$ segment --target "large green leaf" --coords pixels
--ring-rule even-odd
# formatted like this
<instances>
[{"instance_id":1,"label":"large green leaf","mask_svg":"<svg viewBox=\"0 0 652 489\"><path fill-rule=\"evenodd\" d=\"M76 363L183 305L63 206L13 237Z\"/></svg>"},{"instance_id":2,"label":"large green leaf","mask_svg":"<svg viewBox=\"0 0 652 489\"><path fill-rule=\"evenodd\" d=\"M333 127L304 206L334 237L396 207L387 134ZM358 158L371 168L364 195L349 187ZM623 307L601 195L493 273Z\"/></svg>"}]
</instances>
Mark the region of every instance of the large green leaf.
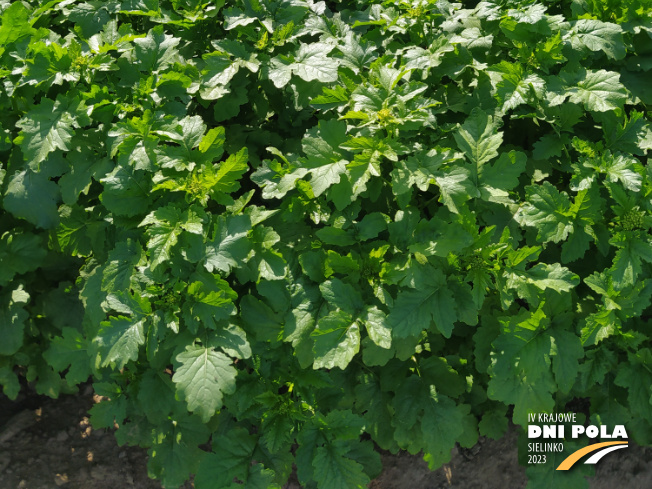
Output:
<instances>
[{"instance_id":1,"label":"large green leaf","mask_svg":"<svg viewBox=\"0 0 652 489\"><path fill-rule=\"evenodd\" d=\"M570 86L567 90L570 102L584 105L586 109L590 111L603 112L621 108L627 98L627 92L624 86L619 82L619 73L602 70L587 70L580 73L580 77L574 86Z\"/></svg>"},{"instance_id":2,"label":"large green leaf","mask_svg":"<svg viewBox=\"0 0 652 489\"><path fill-rule=\"evenodd\" d=\"M458 128L458 132L454 135L458 146L464 153L474 168L473 175L475 180L483 165L498 155L498 151L503 139L502 133L498 133L492 117L480 110L474 109L468 119Z\"/></svg>"},{"instance_id":3,"label":"large green leaf","mask_svg":"<svg viewBox=\"0 0 652 489\"><path fill-rule=\"evenodd\" d=\"M143 318L122 316L116 316L107 321L102 322L97 336L93 341L97 347L101 361L102 366L106 366L114 364L118 370L123 368L128 361L137 361L140 348L145 342L145 327Z\"/></svg>"},{"instance_id":4,"label":"large green leaf","mask_svg":"<svg viewBox=\"0 0 652 489\"><path fill-rule=\"evenodd\" d=\"M338 489L343 487L360 489L365 488L370 481L368 476L364 473L362 465L346 456L347 450L343 447L335 445L328 445L316 449L313 461L314 473L320 489Z\"/></svg>"},{"instance_id":5,"label":"large green leaf","mask_svg":"<svg viewBox=\"0 0 652 489\"><path fill-rule=\"evenodd\" d=\"M325 82L333 82L337 80L337 71L339 63L336 59L326 56L334 47L323 43L312 43L310 44L301 44L293 58L281 57L273 58L271 62L272 67L269 71L269 77L279 89L288 84L293 73L308 82L316 81Z\"/></svg>"},{"instance_id":6,"label":"large green leaf","mask_svg":"<svg viewBox=\"0 0 652 489\"><path fill-rule=\"evenodd\" d=\"M22 129L19 139L24 156L31 169L37 170L50 152L57 150L68 151L75 128L86 125L90 122L88 115L90 111L78 97L70 98L60 95L54 100L45 98L15 124Z\"/></svg>"},{"instance_id":7,"label":"large green leaf","mask_svg":"<svg viewBox=\"0 0 652 489\"><path fill-rule=\"evenodd\" d=\"M160 265L169 261L172 249L178 241L178 237L184 230L194 234L202 234L203 228L201 219L191 211L187 210L183 212L178 208L173 206L167 206L158 209L152 212L141 222L139 226L148 226L146 234L149 238L147 245L150 255L150 266L152 270L156 268Z\"/></svg>"},{"instance_id":8,"label":"large green leaf","mask_svg":"<svg viewBox=\"0 0 652 489\"><path fill-rule=\"evenodd\" d=\"M23 345L23 338L25 325L25 321L29 318L29 314L24 308L30 298L29 294L25 292L22 286L10 291L5 292L0 298L2 305L0 316L0 330L3 340L0 344L0 355L11 355L17 352Z\"/></svg>"},{"instance_id":9,"label":"large green leaf","mask_svg":"<svg viewBox=\"0 0 652 489\"><path fill-rule=\"evenodd\" d=\"M117 215L122 215L130 217L146 213L151 202L150 190L152 185L151 181L142 170L135 170L129 167L118 165L115 169L100 180L105 189L100 196L101 203L111 212Z\"/></svg>"},{"instance_id":10,"label":"large green leaf","mask_svg":"<svg viewBox=\"0 0 652 489\"><path fill-rule=\"evenodd\" d=\"M134 39L134 57L135 64L140 71L149 72L160 70L174 62L178 54L176 47L179 43L180 39L173 36L165 34L164 30L162 26L158 26L149 31L145 37Z\"/></svg>"},{"instance_id":11,"label":"large green leaf","mask_svg":"<svg viewBox=\"0 0 652 489\"><path fill-rule=\"evenodd\" d=\"M59 187L48 178L46 174L32 171L28 169L14 174L10 179L4 198L4 206L5 210L41 228L50 229L56 227L59 221L57 207L60 197Z\"/></svg>"},{"instance_id":12,"label":"large green leaf","mask_svg":"<svg viewBox=\"0 0 652 489\"><path fill-rule=\"evenodd\" d=\"M423 278L423 282L419 283L416 289L404 289L399 293L387 319L388 324L392 330L394 337L403 338L409 336L415 336L425 330L429 330L433 324L445 337L449 337L452 333L454 322L457 318L456 307L452 292L447 286L445 278L439 270L429 270L428 276Z\"/></svg>"},{"instance_id":13,"label":"large green leaf","mask_svg":"<svg viewBox=\"0 0 652 489\"><path fill-rule=\"evenodd\" d=\"M565 240L573 229L572 222L568 213L571 203L566 192L560 192L550 182L545 182L541 185L527 187L527 201L521 208L519 212L515 217L521 224L538 229L538 239L544 243L549 241L558 242Z\"/></svg>"},{"instance_id":14,"label":"large green leaf","mask_svg":"<svg viewBox=\"0 0 652 489\"><path fill-rule=\"evenodd\" d=\"M219 216L214 229L212 241L208 242L206 246L205 268L210 272L217 270L228 273L232 267L238 266L248 254L250 250L250 246L247 239L247 234L251 229L251 222L249 216L236 216L230 217Z\"/></svg>"},{"instance_id":15,"label":"large green leaf","mask_svg":"<svg viewBox=\"0 0 652 489\"><path fill-rule=\"evenodd\" d=\"M542 331L548 320L540 308L534 313L524 310L517 315L504 321L502 332L493 343L497 355L490 370L491 378L488 384L488 396L492 399L515 405L514 412L514 423L526 425L528 412L549 412L555 406L552 395L555 385L551 370L551 356L555 351L550 333Z\"/></svg>"},{"instance_id":16,"label":"large green leaf","mask_svg":"<svg viewBox=\"0 0 652 489\"><path fill-rule=\"evenodd\" d=\"M223 395L234 394L236 387L236 378L237 372L232 365L232 361L225 355L210 348L198 345L187 347L185 351L175 357L179 365L176 369L172 379L177 386L177 390L182 393L187 403L189 410L199 415L205 423L222 407Z\"/></svg>"},{"instance_id":17,"label":"large green leaf","mask_svg":"<svg viewBox=\"0 0 652 489\"><path fill-rule=\"evenodd\" d=\"M613 59L621 59L625 57L626 51L625 44L623 38L623 30L620 25L593 19L581 19L576 21L571 31L571 44L574 49L581 50L585 48L591 51L603 51L609 57Z\"/></svg>"},{"instance_id":18,"label":"large green leaf","mask_svg":"<svg viewBox=\"0 0 652 489\"><path fill-rule=\"evenodd\" d=\"M67 382L71 386L87 381L91 374L91 367L88 349L88 342L78 330L66 327L62 331L62 336L54 338L48 350L43 353L44 358L54 369L60 372L67 370L65 377Z\"/></svg>"},{"instance_id":19,"label":"large green leaf","mask_svg":"<svg viewBox=\"0 0 652 489\"><path fill-rule=\"evenodd\" d=\"M331 313L318 321L317 327L311 335L314 340L314 345L313 349L315 357L314 364L314 368L329 368L338 367L344 370L359 350L360 338L359 325L346 311L337 311Z\"/></svg>"},{"instance_id":20,"label":"large green leaf","mask_svg":"<svg viewBox=\"0 0 652 489\"><path fill-rule=\"evenodd\" d=\"M40 265L47 254L43 241L37 234L19 234L13 235L8 232L0 236L0 261L4 264L0 271L0 286L7 286L16 274L23 274L29 271L36 270Z\"/></svg>"}]
</instances>

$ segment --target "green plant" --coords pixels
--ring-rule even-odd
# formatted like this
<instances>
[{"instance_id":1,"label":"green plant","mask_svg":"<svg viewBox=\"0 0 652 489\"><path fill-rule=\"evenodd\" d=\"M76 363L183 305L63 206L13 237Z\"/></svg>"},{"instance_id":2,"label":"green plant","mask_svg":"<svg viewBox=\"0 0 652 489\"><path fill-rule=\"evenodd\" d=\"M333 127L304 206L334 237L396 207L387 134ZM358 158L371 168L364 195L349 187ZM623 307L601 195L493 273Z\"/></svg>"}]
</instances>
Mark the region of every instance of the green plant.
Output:
<instances>
[{"instance_id":1,"label":"green plant","mask_svg":"<svg viewBox=\"0 0 652 489\"><path fill-rule=\"evenodd\" d=\"M1 207L0 220L0 383L9 398L18 395L20 374L40 392L55 397L93 376L95 392L107 398L90 411L95 427L114 427L119 442L149 447L149 474L174 488L194 473L196 488L280 487L295 467L301 484L322 489L365 486L382 468L373 444L391 451L422 452L433 470L446 462L455 443L471 448L480 435L501 437L511 420L525 426L528 413L561 410L574 399L588 399L593 424L626 424L637 443L652 441L652 355L648 312L652 293L650 229L652 177L646 164L652 140L647 104L652 36L649 5L636 1L514 2L401 2L281 0L113 0L106 2L0 2ZM586 467L561 476L550 467L529 467L530 487L585 487Z\"/></svg>"}]
</instances>

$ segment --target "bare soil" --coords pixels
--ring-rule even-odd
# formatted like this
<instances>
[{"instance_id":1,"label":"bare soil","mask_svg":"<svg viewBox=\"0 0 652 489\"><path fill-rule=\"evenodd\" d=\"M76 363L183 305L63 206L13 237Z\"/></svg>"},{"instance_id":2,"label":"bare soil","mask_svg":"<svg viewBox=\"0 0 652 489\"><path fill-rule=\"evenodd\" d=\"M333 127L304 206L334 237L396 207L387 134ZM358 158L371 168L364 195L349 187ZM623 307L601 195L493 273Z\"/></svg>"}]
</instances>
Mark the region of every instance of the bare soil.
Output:
<instances>
[{"instance_id":1,"label":"bare soil","mask_svg":"<svg viewBox=\"0 0 652 489\"><path fill-rule=\"evenodd\" d=\"M86 386L79 395L62 397L56 400L34 395L28 396L22 395L18 402L11 402L0 394L0 489L54 489L60 487L67 489L160 489L160 483L147 478L147 452L137 447L119 447L112 433L102 430L94 430L89 424L87 413L94 401L92 387ZM369 485L369 489L523 489L527 483L525 468L517 464L517 430L512 428L501 440L484 440L472 450L454 449L450 463L435 472L429 471L425 462L418 455L382 453L384 472ZM652 447L643 448L634 445L625 450L616 451L603 459L596 467L596 476L590 479L590 489L652 489ZM287 489L298 489L298 484L287 484ZM187 482L183 489L192 489L192 482Z\"/></svg>"}]
</instances>

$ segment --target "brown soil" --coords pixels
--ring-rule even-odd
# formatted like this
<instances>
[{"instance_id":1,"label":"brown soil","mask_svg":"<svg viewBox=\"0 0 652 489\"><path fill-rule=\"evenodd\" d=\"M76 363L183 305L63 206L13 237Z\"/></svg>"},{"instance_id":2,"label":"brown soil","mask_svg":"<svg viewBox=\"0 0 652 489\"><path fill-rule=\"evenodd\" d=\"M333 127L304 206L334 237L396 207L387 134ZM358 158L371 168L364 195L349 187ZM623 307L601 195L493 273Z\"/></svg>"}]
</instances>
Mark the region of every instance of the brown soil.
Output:
<instances>
[{"instance_id":1,"label":"brown soil","mask_svg":"<svg viewBox=\"0 0 652 489\"><path fill-rule=\"evenodd\" d=\"M92 429L88 421L87 413L93 402L92 390L88 385L79 396L67 396L54 400L37 396L23 397L17 402L10 402L0 394L0 489L48 489L61 487L65 489L160 489L160 483L147 478L147 455L145 450L135 447L119 447L112 433ZM382 454L384 472L369 485L370 489L520 489L526 487L525 469L517 463L517 432L512 428L502 440L485 440L472 451L454 449L451 462L435 472L430 472L425 462L419 456ZM596 475L590 481L590 489L650 489L652 485L652 449L633 446L625 450L616 451L597 464ZM287 489L297 489L296 484L288 484ZM183 489L193 488L189 481Z\"/></svg>"},{"instance_id":2,"label":"brown soil","mask_svg":"<svg viewBox=\"0 0 652 489\"><path fill-rule=\"evenodd\" d=\"M137 447L119 447L112 433L101 430L95 430L90 426L87 413L93 403L93 392L91 386L86 386L82 394L75 396L64 396L56 400L38 396L19 398L18 402L11 403L4 397L0 395L0 441L3 437L2 433L19 424L22 429L8 440L0 443L0 489L46 489L62 487L66 489L161 489L159 482L148 479L146 466L147 456L146 451Z\"/></svg>"}]
</instances>

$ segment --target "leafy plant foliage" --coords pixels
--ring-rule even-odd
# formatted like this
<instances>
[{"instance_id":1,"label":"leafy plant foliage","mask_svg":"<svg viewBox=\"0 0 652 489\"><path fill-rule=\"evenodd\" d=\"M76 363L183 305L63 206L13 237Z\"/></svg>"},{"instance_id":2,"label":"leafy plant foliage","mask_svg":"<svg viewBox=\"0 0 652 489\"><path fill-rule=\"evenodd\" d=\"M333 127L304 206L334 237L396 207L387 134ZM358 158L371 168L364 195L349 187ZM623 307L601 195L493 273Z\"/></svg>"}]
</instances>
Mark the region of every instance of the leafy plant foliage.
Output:
<instances>
[{"instance_id":1,"label":"leafy plant foliage","mask_svg":"<svg viewBox=\"0 0 652 489\"><path fill-rule=\"evenodd\" d=\"M301 485L322 489L363 487L382 470L375 447L421 453L433 470L448 461L453 445L474 446L479 435L501 437L510 419L525 426L528 412L563 410L572 399L587 399L592 423L625 423L637 443L652 443L652 349L649 310L652 293L652 175L646 162L652 143L649 113L652 42L651 7L637 0L495 1L452 3L447 1L295 0L0 1L0 186L0 384L10 399L18 395L20 374L40 392L55 397L93 376L96 392L106 399L91 410L96 427L117 427L118 442L149 447L149 473L174 488L194 473L196 488L280 488L295 467ZM531 467L529 487L587 487L583 477L563 478L550 467Z\"/></svg>"}]
</instances>

